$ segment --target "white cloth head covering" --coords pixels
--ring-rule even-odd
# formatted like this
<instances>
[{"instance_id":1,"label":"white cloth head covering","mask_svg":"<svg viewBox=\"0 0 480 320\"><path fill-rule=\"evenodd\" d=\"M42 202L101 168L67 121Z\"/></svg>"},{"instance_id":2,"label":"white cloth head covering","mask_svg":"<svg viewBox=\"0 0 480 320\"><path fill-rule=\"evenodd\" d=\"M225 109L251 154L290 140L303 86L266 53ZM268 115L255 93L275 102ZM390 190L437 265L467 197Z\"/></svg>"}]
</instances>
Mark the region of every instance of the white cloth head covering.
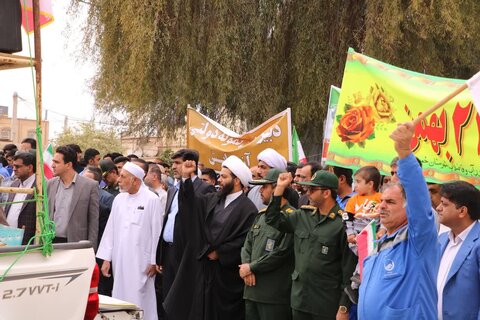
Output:
<instances>
[{"instance_id":1,"label":"white cloth head covering","mask_svg":"<svg viewBox=\"0 0 480 320\"><path fill-rule=\"evenodd\" d=\"M287 166L287 162L285 158L280 154L278 152L271 148L267 148L258 154L257 159L258 161L262 161L272 168L276 168L282 170L286 170Z\"/></svg>"},{"instance_id":2,"label":"white cloth head covering","mask_svg":"<svg viewBox=\"0 0 480 320\"><path fill-rule=\"evenodd\" d=\"M131 162L126 162L124 166L121 168L127 171L136 177L143 181L143 179L145 175L145 171L139 166Z\"/></svg>"},{"instance_id":3,"label":"white cloth head covering","mask_svg":"<svg viewBox=\"0 0 480 320\"><path fill-rule=\"evenodd\" d=\"M252 180L252 175L250 170L246 164L239 158L236 156L232 155L227 158L222 164L222 166L228 168L233 174L239 178L243 186L243 187L247 187L249 185L248 182Z\"/></svg>"}]
</instances>

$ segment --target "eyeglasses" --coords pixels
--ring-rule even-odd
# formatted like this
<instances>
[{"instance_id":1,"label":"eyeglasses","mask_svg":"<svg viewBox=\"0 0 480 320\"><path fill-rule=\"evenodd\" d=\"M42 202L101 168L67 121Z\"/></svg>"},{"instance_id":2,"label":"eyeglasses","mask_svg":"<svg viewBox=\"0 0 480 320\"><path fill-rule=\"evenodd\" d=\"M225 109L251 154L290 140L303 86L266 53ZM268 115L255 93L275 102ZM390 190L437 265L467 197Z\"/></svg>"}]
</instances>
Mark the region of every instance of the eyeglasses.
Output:
<instances>
[{"instance_id":1,"label":"eyeglasses","mask_svg":"<svg viewBox=\"0 0 480 320\"><path fill-rule=\"evenodd\" d=\"M391 172L391 176L397 175L397 171L391 171L390 174Z\"/></svg>"}]
</instances>

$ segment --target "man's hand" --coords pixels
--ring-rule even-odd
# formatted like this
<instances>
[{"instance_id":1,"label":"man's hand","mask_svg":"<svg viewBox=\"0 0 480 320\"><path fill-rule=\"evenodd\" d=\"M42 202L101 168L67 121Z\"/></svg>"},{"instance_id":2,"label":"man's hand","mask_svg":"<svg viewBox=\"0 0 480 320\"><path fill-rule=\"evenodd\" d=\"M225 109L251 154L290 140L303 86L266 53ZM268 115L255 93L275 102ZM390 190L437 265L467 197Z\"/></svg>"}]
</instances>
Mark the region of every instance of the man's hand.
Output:
<instances>
[{"instance_id":1,"label":"man's hand","mask_svg":"<svg viewBox=\"0 0 480 320\"><path fill-rule=\"evenodd\" d=\"M347 239L348 243L355 244L356 244L356 235L352 234L350 235L348 235Z\"/></svg>"},{"instance_id":2,"label":"man's hand","mask_svg":"<svg viewBox=\"0 0 480 320\"><path fill-rule=\"evenodd\" d=\"M336 320L348 320L349 318L349 312L343 313L339 311L337 311L336 318Z\"/></svg>"},{"instance_id":3,"label":"man's hand","mask_svg":"<svg viewBox=\"0 0 480 320\"><path fill-rule=\"evenodd\" d=\"M256 285L256 281L254 273L251 273L245 277L244 280L245 284L248 286L254 286Z\"/></svg>"},{"instance_id":4,"label":"man's hand","mask_svg":"<svg viewBox=\"0 0 480 320\"><path fill-rule=\"evenodd\" d=\"M161 274L163 271L163 267L161 265L157 265L156 267L157 273Z\"/></svg>"},{"instance_id":5,"label":"man's hand","mask_svg":"<svg viewBox=\"0 0 480 320\"><path fill-rule=\"evenodd\" d=\"M187 160L183 162L182 167L182 177L186 179L192 177L192 173L193 175L196 171L196 166L195 161L191 160Z\"/></svg>"},{"instance_id":6,"label":"man's hand","mask_svg":"<svg viewBox=\"0 0 480 320\"><path fill-rule=\"evenodd\" d=\"M155 265L149 265L146 270L145 272L149 278L150 277L155 276L157 272L157 266Z\"/></svg>"},{"instance_id":7,"label":"man's hand","mask_svg":"<svg viewBox=\"0 0 480 320\"><path fill-rule=\"evenodd\" d=\"M241 278L245 278L247 276L252 273L250 269L250 264L246 263L239 265L239 273Z\"/></svg>"},{"instance_id":8,"label":"man's hand","mask_svg":"<svg viewBox=\"0 0 480 320\"><path fill-rule=\"evenodd\" d=\"M216 251L211 251L213 252L210 252L207 256L209 260L218 260L218 255Z\"/></svg>"},{"instance_id":9,"label":"man's hand","mask_svg":"<svg viewBox=\"0 0 480 320\"><path fill-rule=\"evenodd\" d=\"M111 264L110 265L110 261L104 260L102 264L101 271L103 275L103 276L107 277L111 277L111 274L109 273Z\"/></svg>"},{"instance_id":10,"label":"man's hand","mask_svg":"<svg viewBox=\"0 0 480 320\"><path fill-rule=\"evenodd\" d=\"M412 153L410 146L414 131L413 122L407 122L402 124L398 124L397 128L390 134L390 138L394 141L394 146L397 153L400 159L404 158L408 156Z\"/></svg>"},{"instance_id":11,"label":"man's hand","mask_svg":"<svg viewBox=\"0 0 480 320\"><path fill-rule=\"evenodd\" d=\"M274 192L274 196L282 196L284 192L284 191L291 183L293 179L290 173L289 172L285 172L280 174L277 181L277 185Z\"/></svg>"}]
</instances>

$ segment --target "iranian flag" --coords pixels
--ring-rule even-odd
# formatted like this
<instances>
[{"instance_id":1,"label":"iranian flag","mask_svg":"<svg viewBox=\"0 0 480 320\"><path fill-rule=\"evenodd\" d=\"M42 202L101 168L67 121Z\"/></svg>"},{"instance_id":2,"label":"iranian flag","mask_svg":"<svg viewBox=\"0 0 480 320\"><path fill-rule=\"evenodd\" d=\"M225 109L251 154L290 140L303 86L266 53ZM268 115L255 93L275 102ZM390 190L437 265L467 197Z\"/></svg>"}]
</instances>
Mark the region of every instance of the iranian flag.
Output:
<instances>
[{"instance_id":1,"label":"iranian flag","mask_svg":"<svg viewBox=\"0 0 480 320\"><path fill-rule=\"evenodd\" d=\"M292 140L292 159L296 164L301 163L307 163L307 159L303 150L303 148L296 130L295 126L293 127Z\"/></svg>"},{"instance_id":2,"label":"iranian flag","mask_svg":"<svg viewBox=\"0 0 480 320\"><path fill-rule=\"evenodd\" d=\"M468 80L467 79L467 84L473 98L474 104L476 106L477 112L480 116L480 72L478 72L478 73Z\"/></svg>"},{"instance_id":3,"label":"iranian flag","mask_svg":"<svg viewBox=\"0 0 480 320\"><path fill-rule=\"evenodd\" d=\"M50 179L54 177L53 171L51 166L53 158L53 148L51 144L49 144L45 149L43 153L44 167L44 174L46 179Z\"/></svg>"},{"instance_id":4,"label":"iranian flag","mask_svg":"<svg viewBox=\"0 0 480 320\"><path fill-rule=\"evenodd\" d=\"M360 273L360 277L362 277L363 266L363 262L365 258L372 254L375 250L377 245L376 240L376 230L377 228L375 220L372 220L357 236L358 260Z\"/></svg>"}]
</instances>

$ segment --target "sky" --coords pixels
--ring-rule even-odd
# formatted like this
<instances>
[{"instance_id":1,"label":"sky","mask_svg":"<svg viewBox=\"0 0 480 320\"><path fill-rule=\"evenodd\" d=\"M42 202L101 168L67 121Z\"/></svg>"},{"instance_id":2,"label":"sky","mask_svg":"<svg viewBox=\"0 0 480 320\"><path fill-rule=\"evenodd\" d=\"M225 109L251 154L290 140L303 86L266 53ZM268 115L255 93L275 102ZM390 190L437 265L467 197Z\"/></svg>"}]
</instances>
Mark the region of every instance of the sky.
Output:
<instances>
[{"instance_id":1,"label":"sky","mask_svg":"<svg viewBox=\"0 0 480 320\"><path fill-rule=\"evenodd\" d=\"M63 131L65 116L68 116L68 125L72 127L84 121L89 121L93 118L94 98L88 87L88 83L95 73L95 65L91 62L79 61L77 51L81 43L81 25L85 19L75 19L71 28L71 32L66 32L67 23L69 18L67 11L68 1L53 1L53 12L55 21L49 25L41 29L42 59L42 109L48 111L47 119L50 125L49 138L51 139ZM18 118L35 119L34 99L32 79L32 73L30 68L23 68L3 71L0 72L0 106L9 106L9 116L12 116L13 93L17 92L20 98L18 105ZM15 54L29 57L27 34L22 30L23 51ZM30 37L32 55L34 55L33 33Z\"/></svg>"}]
</instances>

